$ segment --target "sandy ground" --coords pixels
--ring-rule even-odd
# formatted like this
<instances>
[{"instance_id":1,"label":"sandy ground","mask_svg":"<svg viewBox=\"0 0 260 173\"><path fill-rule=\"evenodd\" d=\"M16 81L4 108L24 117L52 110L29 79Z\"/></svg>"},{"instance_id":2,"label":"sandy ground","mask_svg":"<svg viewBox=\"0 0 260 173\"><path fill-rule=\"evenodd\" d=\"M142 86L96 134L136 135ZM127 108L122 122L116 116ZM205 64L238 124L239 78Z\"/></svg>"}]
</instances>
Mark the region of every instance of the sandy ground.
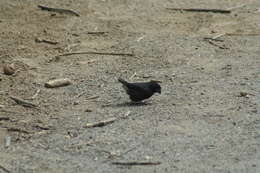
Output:
<instances>
[{"instance_id":1,"label":"sandy ground","mask_svg":"<svg viewBox=\"0 0 260 173\"><path fill-rule=\"evenodd\" d=\"M260 56L260 0L192 0L150 0L146 1L132 0L44 0L34 1L0 0L0 66L1 70L7 64L13 64L16 71L14 75L0 74L0 172L37 172L60 173L81 172L110 173L129 172L149 173L154 172L189 172L253 173L260 172ZM120 76L130 81L138 81L161 80L162 94L154 96L146 101L146 105L136 106L128 105L129 99L116 79ZM231 14L174 11L165 8L207 8L232 9ZM65 87L55 88L44 88L45 82L59 78L70 78L74 84ZM63 14L39 10L39 4L57 8L71 9L81 15L78 17L67 13ZM135 56L80 54L57 57L58 55L70 52L89 52L128 53ZM132 166L112 165L112 162L126 162L160 162L160 165ZM101 127L85 128L87 124L105 120L116 117L114 122ZM13 101L12 96L34 103L37 107L25 107ZM215 40L204 38L212 38L221 34L226 34ZM12 139L10 145L6 146L8 137ZM54 44L39 41L39 40L47 40Z\"/></svg>"}]
</instances>

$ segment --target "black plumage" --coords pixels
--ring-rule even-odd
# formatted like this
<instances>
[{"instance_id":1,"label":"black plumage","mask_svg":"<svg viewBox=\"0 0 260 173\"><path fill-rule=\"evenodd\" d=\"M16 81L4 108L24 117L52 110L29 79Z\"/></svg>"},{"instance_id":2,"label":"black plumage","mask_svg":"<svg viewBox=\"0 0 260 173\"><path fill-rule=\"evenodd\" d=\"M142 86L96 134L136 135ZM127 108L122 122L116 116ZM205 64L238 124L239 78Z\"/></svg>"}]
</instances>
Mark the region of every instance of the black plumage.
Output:
<instances>
[{"instance_id":1,"label":"black plumage","mask_svg":"<svg viewBox=\"0 0 260 173\"><path fill-rule=\"evenodd\" d=\"M147 99L153 95L153 94L157 92L157 93L161 93L161 86L155 81L146 82L130 83L126 81L121 78L119 78L118 81L123 84L123 87L126 91L132 101L137 102Z\"/></svg>"}]
</instances>

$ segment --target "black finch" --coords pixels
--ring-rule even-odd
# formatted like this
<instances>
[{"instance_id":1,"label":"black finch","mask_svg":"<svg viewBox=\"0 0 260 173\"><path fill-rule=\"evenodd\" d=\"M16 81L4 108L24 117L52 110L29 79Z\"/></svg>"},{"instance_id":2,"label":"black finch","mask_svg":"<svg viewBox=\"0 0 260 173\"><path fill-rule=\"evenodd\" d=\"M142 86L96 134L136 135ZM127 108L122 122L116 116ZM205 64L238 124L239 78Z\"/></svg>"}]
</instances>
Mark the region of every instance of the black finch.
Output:
<instances>
[{"instance_id":1,"label":"black finch","mask_svg":"<svg viewBox=\"0 0 260 173\"><path fill-rule=\"evenodd\" d=\"M157 93L161 93L161 86L155 81L146 82L130 83L121 78L119 78L118 81L123 84L123 88L124 88L126 92L129 96L132 101L137 102L147 99L153 95L153 94L157 92Z\"/></svg>"}]
</instances>

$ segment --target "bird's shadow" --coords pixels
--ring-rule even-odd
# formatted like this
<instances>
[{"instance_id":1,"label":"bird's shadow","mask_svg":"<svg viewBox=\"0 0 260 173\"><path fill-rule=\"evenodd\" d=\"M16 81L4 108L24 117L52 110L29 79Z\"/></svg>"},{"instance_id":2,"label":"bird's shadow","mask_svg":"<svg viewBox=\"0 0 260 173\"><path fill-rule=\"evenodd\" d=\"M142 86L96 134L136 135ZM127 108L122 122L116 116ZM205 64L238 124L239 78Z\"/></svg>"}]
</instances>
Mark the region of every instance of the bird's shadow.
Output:
<instances>
[{"instance_id":1,"label":"bird's shadow","mask_svg":"<svg viewBox=\"0 0 260 173\"><path fill-rule=\"evenodd\" d=\"M113 104L105 105L105 107L130 107L143 106L147 106L152 104L148 102L123 102L125 103Z\"/></svg>"}]
</instances>

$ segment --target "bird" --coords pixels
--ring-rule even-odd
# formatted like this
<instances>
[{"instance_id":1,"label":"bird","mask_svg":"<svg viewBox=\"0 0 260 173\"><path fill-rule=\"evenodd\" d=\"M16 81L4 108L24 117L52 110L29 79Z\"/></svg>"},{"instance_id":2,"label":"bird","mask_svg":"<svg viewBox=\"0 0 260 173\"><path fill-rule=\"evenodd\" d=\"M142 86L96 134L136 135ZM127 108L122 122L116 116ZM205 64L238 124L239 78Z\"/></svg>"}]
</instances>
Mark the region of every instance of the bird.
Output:
<instances>
[{"instance_id":1,"label":"bird","mask_svg":"<svg viewBox=\"0 0 260 173\"><path fill-rule=\"evenodd\" d=\"M136 102L140 102L151 97L154 93L158 93L161 94L161 86L156 81L144 82L130 83L121 78L118 78L118 80L121 84L122 82L123 88L124 88L126 92L129 96L131 100L131 101Z\"/></svg>"}]
</instances>

